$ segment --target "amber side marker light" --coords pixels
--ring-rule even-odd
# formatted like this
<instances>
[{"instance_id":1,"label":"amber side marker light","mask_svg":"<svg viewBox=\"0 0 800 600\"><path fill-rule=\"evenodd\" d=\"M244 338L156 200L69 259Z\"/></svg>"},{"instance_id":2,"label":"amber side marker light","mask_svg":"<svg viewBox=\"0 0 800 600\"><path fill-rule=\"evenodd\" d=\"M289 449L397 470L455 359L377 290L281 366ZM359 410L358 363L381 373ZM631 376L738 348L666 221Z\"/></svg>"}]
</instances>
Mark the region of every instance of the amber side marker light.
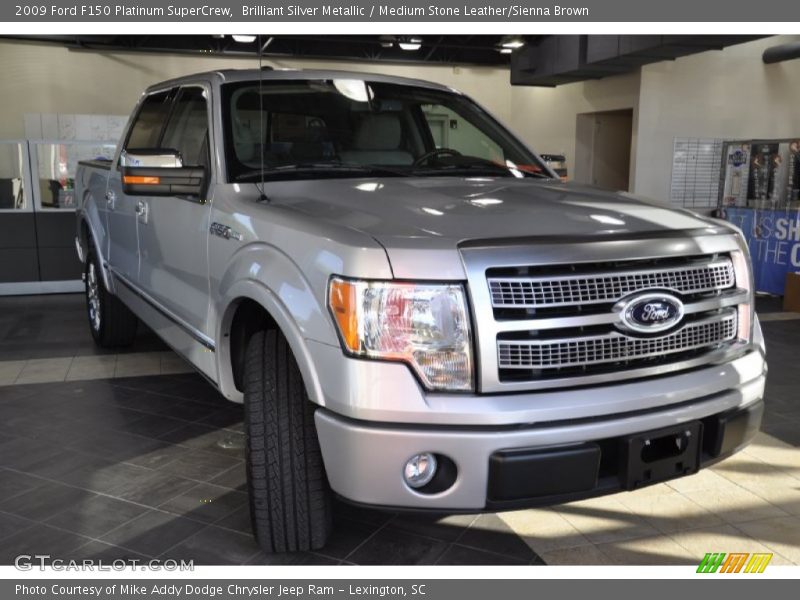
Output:
<instances>
[{"instance_id":1,"label":"amber side marker light","mask_svg":"<svg viewBox=\"0 0 800 600\"><path fill-rule=\"evenodd\" d=\"M348 281L336 279L331 281L329 300L329 304L339 327L344 342L349 351L356 352L360 350L360 338L358 330L358 321L356 309L356 286Z\"/></svg>"},{"instance_id":2,"label":"amber side marker light","mask_svg":"<svg viewBox=\"0 0 800 600\"><path fill-rule=\"evenodd\" d=\"M124 176L122 181L126 184L153 185L160 185L160 178L155 176Z\"/></svg>"}]
</instances>

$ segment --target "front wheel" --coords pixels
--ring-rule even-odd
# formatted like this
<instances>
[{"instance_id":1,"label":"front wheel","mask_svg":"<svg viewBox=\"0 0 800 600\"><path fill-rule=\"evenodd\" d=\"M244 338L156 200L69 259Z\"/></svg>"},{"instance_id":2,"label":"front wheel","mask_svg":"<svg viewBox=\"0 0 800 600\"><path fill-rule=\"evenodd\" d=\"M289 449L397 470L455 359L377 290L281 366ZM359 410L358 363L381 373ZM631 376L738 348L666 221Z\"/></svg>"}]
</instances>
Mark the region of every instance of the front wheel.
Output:
<instances>
[{"instance_id":1,"label":"front wheel","mask_svg":"<svg viewBox=\"0 0 800 600\"><path fill-rule=\"evenodd\" d=\"M138 319L118 298L106 290L102 280L99 263L95 253L90 251L86 261L84 274L88 321L93 338L98 345L105 348L125 346L132 344L135 338L138 324Z\"/></svg>"},{"instance_id":2,"label":"front wheel","mask_svg":"<svg viewBox=\"0 0 800 600\"><path fill-rule=\"evenodd\" d=\"M279 331L269 330L253 334L246 349L244 392L247 472L253 532L265 552L287 552L318 549L325 545L331 530L331 508L330 493L314 422L314 406L308 397L298 366L285 337Z\"/></svg>"}]
</instances>

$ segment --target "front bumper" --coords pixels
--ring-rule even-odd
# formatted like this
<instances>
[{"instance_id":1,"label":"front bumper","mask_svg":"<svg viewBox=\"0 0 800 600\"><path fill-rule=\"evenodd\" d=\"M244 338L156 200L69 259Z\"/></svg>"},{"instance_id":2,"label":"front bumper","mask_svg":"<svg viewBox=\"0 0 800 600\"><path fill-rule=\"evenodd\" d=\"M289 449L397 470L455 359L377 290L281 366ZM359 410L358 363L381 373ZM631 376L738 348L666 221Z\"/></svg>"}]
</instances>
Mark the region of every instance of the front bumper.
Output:
<instances>
[{"instance_id":1,"label":"front bumper","mask_svg":"<svg viewBox=\"0 0 800 600\"><path fill-rule=\"evenodd\" d=\"M618 446L635 434L700 422L699 464L676 471L678 477L730 455L748 443L760 426L765 382L765 364L758 350L727 365L729 370L752 375L723 391L698 386L693 397L675 403L653 407L649 397L642 396L639 410L586 418L576 418L514 425L486 426L390 423L352 419L322 408L316 412L316 425L331 489L347 500L363 504L439 511L481 511L558 503L648 484L627 475ZM444 491L428 494L410 489L402 479L403 466L412 455L428 451L451 459L457 471L454 482ZM558 393L589 397L596 391L592 388ZM504 457L517 456L515 467L503 466ZM559 485L547 480L555 473L563 474ZM671 478L661 473L653 482ZM666 377L658 383L667 383L674 378ZM660 386L650 383L654 391ZM615 387L607 386L606 394Z\"/></svg>"}]
</instances>

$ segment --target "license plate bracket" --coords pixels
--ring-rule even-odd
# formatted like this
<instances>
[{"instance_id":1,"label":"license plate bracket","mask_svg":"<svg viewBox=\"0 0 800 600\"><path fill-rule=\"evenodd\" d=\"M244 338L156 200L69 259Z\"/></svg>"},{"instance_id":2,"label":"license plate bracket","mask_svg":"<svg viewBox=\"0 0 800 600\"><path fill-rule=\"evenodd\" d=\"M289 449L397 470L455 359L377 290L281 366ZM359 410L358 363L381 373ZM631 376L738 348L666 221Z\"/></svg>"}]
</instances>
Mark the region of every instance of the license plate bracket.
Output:
<instances>
[{"instance_id":1,"label":"license plate bracket","mask_svg":"<svg viewBox=\"0 0 800 600\"><path fill-rule=\"evenodd\" d=\"M623 439L623 452L625 469L622 475L622 484L626 489L631 490L697 472L699 468L703 424L699 421L691 421L675 426L632 435Z\"/></svg>"}]
</instances>

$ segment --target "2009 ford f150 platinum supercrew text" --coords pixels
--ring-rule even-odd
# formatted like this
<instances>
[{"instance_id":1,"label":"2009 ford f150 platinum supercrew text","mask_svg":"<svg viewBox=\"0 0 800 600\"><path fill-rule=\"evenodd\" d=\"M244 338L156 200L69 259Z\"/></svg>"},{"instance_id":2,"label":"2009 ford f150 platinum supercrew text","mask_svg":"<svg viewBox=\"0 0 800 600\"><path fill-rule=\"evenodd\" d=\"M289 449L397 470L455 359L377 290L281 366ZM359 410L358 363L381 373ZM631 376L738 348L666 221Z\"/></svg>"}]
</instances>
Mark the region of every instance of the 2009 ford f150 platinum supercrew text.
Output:
<instances>
[{"instance_id":1,"label":"2009 ford f150 platinum supercrew text","mask_svg":"<svg viewBox=\"0 0 800 600\"><path fill-rule=\"evenodd\" d=\"M468 97L441 85L414 80L342 72L253 70L206 73L161 83L144 92L112 161L83 162L78 173L78 252L84 262L89 323L96 342L106 347L128 344L141 319L233 402L244 402L248 481L254 533L266 551L287 551L322 547L329 533L332 494L361 505L446 512L492 511L556 503L634 488L692 473L741 449L760 427L766 370L764 343L756 316L748 251L740 233L725 223L630 196L561 182L534 153Z\"/></svg>"}]
</instances>

